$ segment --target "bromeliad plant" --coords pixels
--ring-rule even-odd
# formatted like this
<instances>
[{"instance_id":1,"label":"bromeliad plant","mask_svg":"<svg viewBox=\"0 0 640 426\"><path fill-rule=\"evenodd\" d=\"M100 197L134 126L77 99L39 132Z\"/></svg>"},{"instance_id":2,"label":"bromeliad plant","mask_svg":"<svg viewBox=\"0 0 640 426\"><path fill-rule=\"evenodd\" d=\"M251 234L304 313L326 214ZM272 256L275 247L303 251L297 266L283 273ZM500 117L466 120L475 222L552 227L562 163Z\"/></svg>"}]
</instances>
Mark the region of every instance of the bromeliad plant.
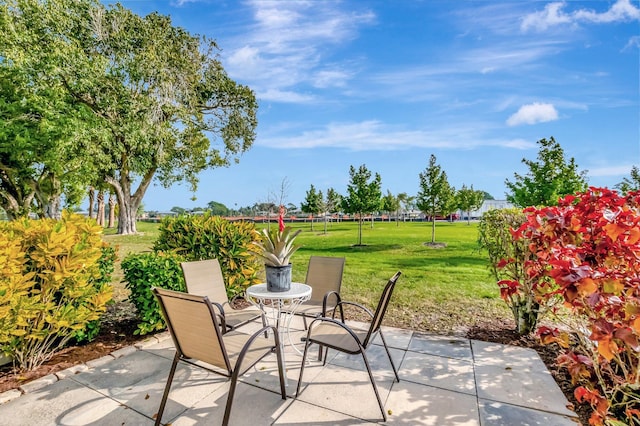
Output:
<instances>
[{"instance_id":1,"label":"bromeliad plant","mask_svg":"<svg viewBox=\"0 0 640 426\"><path fill-rule=\"evenodd\" d=\"M574 394L579 402L588 402L594 410L589 423L593 425L640 425L640 192L629 193L625 198L606 188L591 188L586 192L560 199L558 207L526 208L527 220L514 235L529 241L529 248L536 260L526 262L527 274L534 279L551 279L559 288L554 292L562 297L573 318L580 318L581 322L570 324L568 331L541 327L539 333L544 343L556 342L565 349L556 362L567 369L577 387Z\"/></svg>"},{"instance_id":2,"label":"bromeliad plant","mask_svg":"<svg viewBox=\"0 0 640 426\"><path fill-rule=\"evenodd\" d=\"M273 230L263 229L260 233L261 240L252 242L256 249L251 251L262 259L267 266L287 266L290 262L290 258L301 246L294 244L294 241L301 231L300 229L294 231L289 227L284 227L282 230L274 228Z\"/></svg>"}]
</instances>

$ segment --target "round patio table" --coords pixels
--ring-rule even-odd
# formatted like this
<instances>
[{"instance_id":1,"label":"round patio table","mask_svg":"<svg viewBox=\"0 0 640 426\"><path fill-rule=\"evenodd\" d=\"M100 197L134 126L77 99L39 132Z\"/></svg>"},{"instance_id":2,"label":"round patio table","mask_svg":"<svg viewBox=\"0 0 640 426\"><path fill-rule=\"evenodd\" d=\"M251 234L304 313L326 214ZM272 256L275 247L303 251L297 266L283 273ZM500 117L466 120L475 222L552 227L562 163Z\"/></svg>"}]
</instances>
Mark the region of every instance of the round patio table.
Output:
<instances>
[{"instance_id":1,"label":"round patio table","mask_svg":"<svg viewBox=\"0 0 640 426\"><path fill-rule=\"evenodd\" d=\"M312 289L309 285L302 283L292 282L290 290L283 292L272 292L267 290L267 283L252 285L246 289L246 300L260 308L267 318L271 317L271 321L275 326L280 336L280 347L282 355L283 368L285 367L284 344L284 334L286 333L289 343L298 354L302 355L302 352L296 347L291 338L290 331L291 321L298 306L311 298ZM265 305L270 301L271 311L270 317L265 310ZM282 315L286 316L283 321ZM288 385L287 381L284 382Z\"/></svg>"}]
</instances>

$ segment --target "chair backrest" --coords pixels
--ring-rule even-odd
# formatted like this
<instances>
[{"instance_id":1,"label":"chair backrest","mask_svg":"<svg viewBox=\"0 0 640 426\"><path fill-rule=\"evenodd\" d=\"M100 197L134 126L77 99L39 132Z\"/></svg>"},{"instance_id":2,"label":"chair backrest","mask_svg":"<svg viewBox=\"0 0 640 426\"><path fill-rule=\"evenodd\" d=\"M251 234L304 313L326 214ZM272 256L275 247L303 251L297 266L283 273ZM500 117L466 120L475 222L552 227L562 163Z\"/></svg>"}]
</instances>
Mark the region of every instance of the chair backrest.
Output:
<instances>
[{"instance_id":1,"label":"chair backrest","mask_svg":"<svg viewBox=\"0 0 640 426\"><path fill-rule=\"evenodd\" d=\"M332 291L339 292L341 287L343 273L345 262L345 257L335 257L311 256L310 258L305 282L312 287L311 301L317 302L321 302L327 292Z\"/></svg>"},{"instance_id":2,"label":"chair backrest","mask_svg":"<svg viewBox=\"0 0 640 426\"><path fill-rule=\"evenodd\" d=\"M209 259L200 261L182 262L181 265L188 293L194 295L203 296L207 296L210 301L223 304L228 301L224 279L218 259Z\"/></svg>"},{"instance_id":3,"label":"chair backrest","mask_svg":"<svg viewBox=\"0 0 640 426\"><path fill-rule=\"evenodd\" d=\"M362 344L363 348L367 348L375 333L379 331L396 283L402 272L398 271L394 275L387 283L381 295L379 302L372 320L367 334Z\"/></svg>"},{"instance_id":4,"label":"chair backrest","mask_svg":"<svg viewBox=\"0 0 640 426\"><path fill-rule=\"evenodd\" d=\"M164 289L154 288L153 292L158 300L163 314L176 348L181 355L187 358L197 359L226 370L231 374L232 368L226 353L220 330L220 326L211 304L206 296L198 296Z\"/></svg>"}]
</instances>

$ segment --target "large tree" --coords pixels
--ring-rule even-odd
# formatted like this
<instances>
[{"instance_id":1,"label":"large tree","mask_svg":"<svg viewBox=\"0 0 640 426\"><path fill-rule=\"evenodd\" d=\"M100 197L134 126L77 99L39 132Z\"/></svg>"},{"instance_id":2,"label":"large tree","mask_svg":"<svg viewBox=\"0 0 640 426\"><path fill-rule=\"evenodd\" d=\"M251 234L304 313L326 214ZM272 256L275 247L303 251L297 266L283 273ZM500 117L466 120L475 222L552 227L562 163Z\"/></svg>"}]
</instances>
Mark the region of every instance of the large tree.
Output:
<instances>
[{"instance_id":1,"label":"large tree","mask_svg":"<svg viewBox=\"0 0 640 426\"><path fill-rule=\"evenodd\" d=\"M313 231L314 216L322 212L323 208L323 196L321 191L317 191L313 184L311 184L309 189L306 193L305 200L299 204L302 212L310 214L311 218L311 231Z\"/></svg>"},{"instance_id":2,"label":"large tree","mask_svg":"<svg viewBox=\"0 0 640 426\"><path fill-rule=\"evenodd\" d=\"M209 210L212 215L221 216L227 216L231 213L230 212L229 208L224 204L216 201L210 201L207 205L207 209Z\"/></svg>"},{"instance_id":3,"label":"large tree","mask_svg":"<svg viewBox=\"0 0 640 426\"><path fill-rule=\"evenodd\" d=\"M91 139L101 166L97 174L113 187L119 203L118 234L136 233L136 212L148 187L154 178L165 187L184 180L196 191L199 173L207 168L225 166L238 161L237 155L250 148L255 137L257 103L253 92L247 87L238 84L228 77L217 56L218 47L214 41L187 32L181 28L173 26L169 17L153 13L145 17L140 17L118 4L105 6L94 0L6 0L2 12L9 17L15 41L5 56L33 71L31 78L44 80L52 87L63 89L74 103L86 106L97 119Z\"/></svg>"},{"instance_id":4,"label":"large tree","mask_svg":"<svg viewBox=\"0 0 640 426\"><path fill-rule=\"evenodd\" d=\"M478 190L474 190L473 185L469 188L468 188L463 184L461 189L456 192L456 202L457 206L461 211L467 213L467 224L470 225L470 212L479 208L482 206L486 192Z\"/></svg>"},{"instance_id":5,"label":"large tree","mask_svg":"<svg viewBox=\"0 0 640 426\"><path fill-rule=\"evenodd\" d=\"M362 245L362 226L364 214L376 212L381 207L381 177L377 172L372 179L372 174L363 163L357 171L353 166L350 166L350 182L347 187L347 194L342 200L342 208L345 213L356 214L358 217L358 245Z\"/></svg>"},{"instance_id":6,"label":"large tree","mask_svg":"<svg viewBox=\"0 0 640 426\"><path fill-rule=\"evenodd\" d=\"M514 174L514 181L505 180L505 184L510 191L507 195L507 200L520 207L537 206L552 206L557 205L559 198L564 196L578 193L587 190L586 171L578 171L578 167L573 156L568 161L560 144L552 137L548 140L543 138L537 142L539 146L538 161L529 160L523 158L522 162L530 169L526 175Z\"/></svg>"},{"instance_id":7,"label":"large tree","mask_svg":"<svg viewBox=\"0 0 640 426\"><path fill-rule=\"evenodd\" d=\"M59 217L63 193L67 204L73 205L81 199L87 176L90 172L91 160L77 154L79 129L91 118L67 104L63 93L37 84L24 69L8 61L0 61L0 205L11 218L21 217L33 212L42 217ZM8 29L5 21L0 21L0 38L7 34ZM0 58L8 48L6 43L0 43Z\"/></svg>"},{"instance_id":8,"label":"large tree","mask_svg":"<svg viewBox=\"0 0 640 426\"><path fill-rule=\"evenodd\" d=\"M419 183L420 189L417 195L417 207L431 219L432 224L431 243L435 243L435 223L437 215L446 216L455 210L455 190L449 183L447 177L446 172L442 170L441 166L437 164L435 155L431 154L427 168L419 174Z\"/></svg>"}]
</instances>

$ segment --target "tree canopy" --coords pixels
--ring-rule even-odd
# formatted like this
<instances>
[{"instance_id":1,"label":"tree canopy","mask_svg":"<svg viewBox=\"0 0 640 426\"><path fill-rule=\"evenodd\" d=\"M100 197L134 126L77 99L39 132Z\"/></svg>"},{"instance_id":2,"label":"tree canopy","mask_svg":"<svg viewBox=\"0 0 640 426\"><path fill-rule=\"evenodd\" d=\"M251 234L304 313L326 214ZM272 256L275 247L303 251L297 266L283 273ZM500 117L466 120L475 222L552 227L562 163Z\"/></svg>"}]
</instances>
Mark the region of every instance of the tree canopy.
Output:
<instances>
[{"instance_id":1,"label":"tree canopy","mask_svg":"<svg viewBox=\"0 0 640 426\"><path fill-rule=\"evenodd\" d=\"M391 213L399 210L400 206L400 202L397 196L393 195L390 190L387 190L387 194L383 196L382 201L382 209L389 213L389 222L391 219ZM396 216L396 223L397 221L397 214Z\"/></svg>"},{"instance_id":2,"label":"tree canopy","mask_svg":"<svg viewBox=\"0 0 640 426\"><path fill-rule=\"evenodd\" d=\"M552 206L557 205L559 198L564 196L578 193L587 190L586 171L578 171L578 167L573 156L568 161L560 144L552 137L548 140L543 138L536 143L540 146L537 158L538 162L522 158L522 162L530 169L526 175L514 174L514 181L505 180L505 184L510 191L507 195L507 200L519 207L538 206Z\"/></svg>"},{"instance_id":3,"label":"tree canopy","mask_svg":"<svg viewBox=\"0 0 640 426\"><path fill-rule=\"evenodd\" d=\"M218 58L216 43L173 25L169 17L154 13L141 17L118 4L105 6L94 0L7 0L2 4L4 41L1 54L11 66L19 68L37 85L61 92L70 104L83 107L93 115L93 125L84 131L84 139L90 141L97 167L96 174L113 188L119 203L118 233L136 233L135 214L152 179L167 187L177 182L186 182L195 192L199 173L208 168L226 166L239 160L238 155L251 147L255 137L257 103L252 90L229 79Z\"/></svg>"},{"instance_id":4,"label":"tree canopy","mask_svg":"<svg viewBox=\"0 0 640 426\"><path fill-rule=\"evenodd\" d=\"M322 211L323 205L323 196L321 191L317 191L313 184L311 184L309 189L306 193L305 201L300 203L300 207L302 212L307 213L311 215L311 230L313 230L313 215L317 215Z\"/></svg>"},{"instance_id":5,"label":"tree canopy","mask_svg":"<svg viewBox=\"0 0 640 426\"><path fill-rule=\"evenodd\" d=\"M457 207L463 212L467 212L467 223L470 224L470 212L479 208L482 206L486 192L478 190L474 190L472 184L469 189L463 184L462 188L456 192L456 197Z\"/></svg>"},{"instance_id":6,"label":"tree canopy","mask_svg":"<svg viewBox=\"0 0 640 426\"><path fill-rule=\"evenodd\" d=\"M449 184L446 173L442 170L441 166L437 164L435 155L431 154L428 165L424 171L419 174L420 184L419 182L420 189L417 195L417 200L416 204L419 209L431 218L432 228L431 242L435 243L435 225L436 215L447 216L455 210L455 189Z\"/></svg>"},{"instance_id":7,"label":"tree canopy","mask_svg":"<svg viewBox=\"0 0 640 426\"><path fill-rule=\"evenodd\" d=\"M350 166L350 181L347 187L347 194L342 200L342 208L345 213L354 214L358 215L359 230L358 233L358 245L362 245L362 225L364 214L371 213L377 211L381 205L381 177L377 172L372 179L372 172L368 170L364 164L357 170L352 166Z\"/></svg>"}]
</instances>

